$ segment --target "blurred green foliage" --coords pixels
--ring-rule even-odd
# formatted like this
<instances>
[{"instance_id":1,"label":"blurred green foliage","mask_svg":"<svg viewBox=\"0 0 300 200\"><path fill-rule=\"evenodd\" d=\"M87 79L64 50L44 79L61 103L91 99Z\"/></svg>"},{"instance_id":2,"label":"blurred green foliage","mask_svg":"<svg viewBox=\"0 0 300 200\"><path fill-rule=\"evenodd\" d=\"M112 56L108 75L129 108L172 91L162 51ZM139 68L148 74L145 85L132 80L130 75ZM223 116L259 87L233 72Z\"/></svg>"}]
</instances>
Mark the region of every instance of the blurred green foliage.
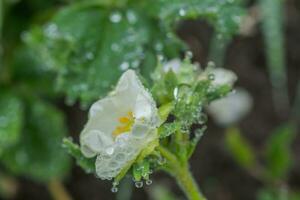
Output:
<instances>
[{"instance_id":1,"label":"blurred green foliage","mask_svg":"<svg viewBox=\"0 0 300 200\"><path fill-rule=\"evenodd\" d=\"M61 178L68 172L69 166L69 159L66 154L62 151L61 144L62 139L66 133L66 129L65 127L62 113L52 106L39 100L34 99L33 101L29 103L26 109L24 120L24 128L18 142L2 154L1 159L2 163L10 170L16 174L23 175L38 181L46 182L54 178Z\"/></svg>"},{"instance_id":2,"label":"blurred green foliage","mask_svg":"<svg viewBox=\"0 0 300 200\"><path fill-rule=\"evenodd\" d=\"M261 12L262 18L262 30L264 35L267 63L269 71L270 79L273 89L273 98L275 105L275 107L279 113L285 112L288 108L289 104L289 100L287 90L287 77L285 56L284 33L284 29L283 25L284 19L284 0L259 0L259 4Z\"/></svg>"},{"instance_id":3,"label":"blurred green foliage","mask_svg":"<svg viewBox=\"0 0 300 200\"><path fill-rule=\"evenodd\" d=\"M256 165L255 155L254 151L252 147L248 142L241 134L238 128L228 128L226 134L226 142L228 149L231 153L234 158L237 162L237 163L246 168L252 168Z\"/></svg>"},{"instance_id":4,"label":"blurred green foliage","mask_svg":"<svg viewBox=\"0 0 300 200\"><path fill-rule=\"evenodd\" d=\"M2 152L13 145L14 145L18 142L20 135L21 129L22 129L24 113L23 114L24 109L22 103L18 98L11 94L3 92L1 95L0 102L0 111L1 115L0 120L0 157L2 153Z\"/></svg>"},{"instance_id":5,"label":"blurred green foliage","mask_svg":"<svg viewBox=\"0 0 300 200\"><path fill-rule=\"evenodd\" d=\"M283 125L275 130L270 137L267 142L266 147L266 166L268 170L267 170L271 177L275 179L282 179L287 176L288 173L291 167L293 158L292 159L291 147L292 143L294 140L296 133L295 127L290 124L286 124L288 125Z\"/></svg>"},{"instance_id":6,"label":"blurred green foliage","mask_svg":"<svg viewBox=\"0 0 300 200\"><path fill-rule=\"evenodd\" d=\"M88 104L111 89L121 73L128 68L138 69L147 78L156 65L156 54L161 54L167 57L178 57L181 50L185 49L183 44L175 34L176 28L179 20L188 19L204 18L213 25L219 34L228 38L237 30L243 10L235 1L223 1L219 3L210 0L168 1L157 0L153 2L147 1L135 1L130 1L90 1L81 1L60 9L44 26L35 26L24 37L26 43L33 48L50 70L55 72L57 76L56 83L57 88L68 96L68 100L71 104L79 97L84 106Z\"/></svg>"},{"instance_id":7,"label":"blurred green foliage","mask_svg":"<svg viewBox=\"0 0 300 200\"><path fill-rule=\"evenodd\" d=\"M54 92L53 81L53 74L47 70L34 53L21 42L20 38L24 29L29 27L34 22L33 18L46 9L50 9L54 5L56 1L47 1L47 3L40 3L37 1L5 1L1 0L1 23L2 27L0 37L0 120L0 162L2 167L10 174L27 177L36 181L45 183L55 179L62 179L67 175L70 168L70 159L61 147L62 138L67 134L67 130L64 119L64 114L51 103L59 94ZM27 12L19 12L24 9Z\"/></svg>"},{"instance_id":8,"label":"blurred green foliage","mask_svg":"<svg viewBox=\"0 0 300 200\"><path fill-rule=\"evenodd\" d=\"M289 174L292 168L293 155L291 149L292 143L296 135L295 124L287 123L279 127L271 134L269 139L266 142L263 156L264 160L260 163L257 158L261 156L258 151L255 150L241 134L237 128L231 128L227 130L226 139L226 144L233 157L237 163L257 179L263 183L263 187L259 190L258 197L259 200L274 200L297 199L297 195L291 190L286 182L289 176Z\"/></svg>"}]
</instances>

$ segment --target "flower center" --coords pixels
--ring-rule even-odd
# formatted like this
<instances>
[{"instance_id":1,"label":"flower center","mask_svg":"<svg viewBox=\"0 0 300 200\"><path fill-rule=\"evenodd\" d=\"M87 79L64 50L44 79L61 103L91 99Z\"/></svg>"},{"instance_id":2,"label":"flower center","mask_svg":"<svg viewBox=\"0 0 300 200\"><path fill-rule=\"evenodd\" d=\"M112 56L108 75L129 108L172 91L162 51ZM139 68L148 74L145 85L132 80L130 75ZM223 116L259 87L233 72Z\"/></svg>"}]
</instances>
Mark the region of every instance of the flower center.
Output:
<instances>
[{"instance_id":1,"label":"flower center","mask_svg":"<svg viewBox=\"0 0 300 200\"><path fill-rule=\"evenodd\" d=\"M127 113L128 114L119 118L118 119L118 120L120 124L120 125L116 127L114 131L112 133L113 137L116 137L126 132L129 132L131 130L132 126L134 123L134 117L132 111L131 111Z\"/></svg>"}]
</instances>

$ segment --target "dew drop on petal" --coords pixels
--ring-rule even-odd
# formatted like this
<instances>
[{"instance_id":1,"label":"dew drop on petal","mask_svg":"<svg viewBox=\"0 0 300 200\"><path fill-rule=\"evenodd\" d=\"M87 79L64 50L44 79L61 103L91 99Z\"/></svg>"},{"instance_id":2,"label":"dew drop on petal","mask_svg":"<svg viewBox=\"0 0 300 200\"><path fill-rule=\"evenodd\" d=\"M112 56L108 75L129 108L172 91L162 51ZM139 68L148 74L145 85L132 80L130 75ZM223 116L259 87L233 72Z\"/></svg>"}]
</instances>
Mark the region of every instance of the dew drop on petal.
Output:
<instances>
[{"instance_id":1,"label":"dew drop on petal","mask_svg":"<svg viewBox=\"0 0 300 200\"><path fill-rule=\"evenodd\" d=\"M112 155L114 152L114 148L112 147L110 147L105 150L105 151L108 155Z\"/></svg>"}]
</instances>

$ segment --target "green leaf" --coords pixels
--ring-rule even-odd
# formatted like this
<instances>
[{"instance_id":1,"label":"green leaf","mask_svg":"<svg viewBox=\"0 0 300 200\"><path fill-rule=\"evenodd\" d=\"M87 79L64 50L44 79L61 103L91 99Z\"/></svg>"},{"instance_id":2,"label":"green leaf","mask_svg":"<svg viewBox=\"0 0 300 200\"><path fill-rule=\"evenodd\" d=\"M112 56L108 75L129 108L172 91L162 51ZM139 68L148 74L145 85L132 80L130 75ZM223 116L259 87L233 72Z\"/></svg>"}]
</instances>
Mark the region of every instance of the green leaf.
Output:
<instances>
[{"instance_id":1,"label":"green leaf","mask_svg":"<svg viewBox=\"0 0 300 200\"><path fill-rule=\"evenodd\" d=\"M154 64L146 60L145 56L151 55L146 53L151 52L153 48L146 50L147 46L152 44L151 32L155 24L139 11L133 9L129 10L118 9L112 10L107 10L97 7L87 7L76 5L62 9L44 29L35 27L25 38L28 44L34 48L44 61L47 66L58 73L57 85L58 89L66 93L70 100L73 101L78 97L85 103L89 103L109 91L116 82L123 71L128 68L139 68L144 64Z\"/></svg>"},{"instance_id":2,"label":"green leaf","mask_svg":"<svg viewBox=\"0 0 300 200\"><path fill-rule=\"evenodd\" d=\"M61 142L67 131L64 125L64 119L62 113L52 106L42 101L33 98L28 104L25 115L26 115L24 127L21 137L17 143L7 151L3 152L1 160L6 168L13 172L13 173L31 178L37 181L46 182L52 179L61 179L68 172L70 161L67 155L62 149Z\"/></svg>"},{"instance_id":3,"label":"green leaf","mask_svg":"<svg viewBox=\"0 0 300 200\"><path fill-rule=\"evenodd\" d=\"M255 154L253 149L248 142L241 134L238 128L228 128L226 132L226 137L225 139L226 145L228 149L238 164L247 169L252 168L256 165Z\"/></svg>"},{"instance_id":4,"label":"green leaf","mask_svg":"<svg viewBox=\"0 0 300 200\"><path fill-rule=\"evenodd\" d=\"M152 93L155 100L160 104L166 104L172 101L174 98L173 92L178 83L175 73L173 71L165 72L161 70L159 66L154 73L152 79L153 77L154 83L150 93Z\"/></svg>"},{"instance_id":5,"label":"green leaf","mask_svg":"<svg viewBox=\"0 0 300 200\"><path fill-rule=\"evenodd\" d=\"M187 150L187 158L190 158L192 155L198 143L202 137L207 127L204 125L203 127L199 128L194 131L194 136L189 143Z\"/></svg>"},{"instance_id":6,"label":"green leaf","mask_svg":"<svg viewBox=\"0 0 300 200\"><path fill-rule=\"evenodd\" d=\"M270 80L272 84L273 90L273 96L275 103L276 108L278 112L280 112L285 109L288 109L289 100L288 97L289 97L287 87L287 64L285 59L286 55L285 44L284 37L285 39L284 20L284 1L280 0L259 0L259 4L262 20L262 29L264 37L265 43L266 57L269 71L270 75Z\"/></svg>"},{"instance_id":7,"label":"green leaf","mask_svg":"<svg viewBox=\"0 0 300 200\"><path fill-rule=\"evenodd\" d=\"M164 138L169 136L174 133L181 128L180 123L174 122L172 123L167 123L163 124L160 128L159 126L158 133L160 138Z\"/></svg>"},{"instance_id":8,"label":"green leaf","mask_svg":"<svg viewBox=\"0 0 300 200\"><path fill-rule=\"evenodd\" d=\"M286 124L276 129L268 140L266 146L266 159L267 171L268 175L275 179L279 179L284 178L287 174L292 164L292 160L291 145L295 136L295 127L289 124Z\"/></svg>"},{"instance_id":9,"label":"green leaf","mask_svg":"<svg viewBox=\"0 0 300 200\"><path fill-rule=\"evenodd\" d=\"M153 5L147 8L152 15L159 17L161 21L171 27L179 21L186 19L195 19L202 18L206 20L214 26L216 31L221 34L220 37L229 37L237 31L241 20L241 18L244 13L243 9L240 6L238 1L226 1L204 0L184 0L186 1L178 0L157 0L153 2Z\"/></svg>"},{"instance_id":10,"label":"green leaf","mask_svg":"<svg viewBox=\"0 0 300 200\"><path fill-rule=\"evenodd\" d=\"M164 123L167 119L170 114L174 108L174 106L173 102L168 102L170 103L167 103L159 107L158 112L161 122L162 123Z\"/></svg>"},{"instance_id":11,"label":"green leaf","mask_svg":"<svg viewBox=\"0 0 300 200\"><path fill-rule=\"evenodd\" d=\"M1 157L1 152L10 147L18 142L20 137L20 133L23 125L23 119L24 115L23 111L23 105L21 101L18 97L11 93L1 90L0 99L0 155Z\"/></svg>"},{"instance_id":12,"label":"green leaf","mask_svg":"<svg viewBox=\"0 0 300 200\"><path fill-rule=\"evenodd\" d=\"M26 93L31 92L36 94L37 93L41 95L53 96L57 95L54 87L53 80L55 78L54 73L47 68L41 60L37 58L33 51L29 47L22 46L14 50L13 59L11 66L12 78L15 85L20 90L26 91Z\"/></svg>"},{"instance_id":13,"label":"green leaf","mask_svg":"<svg viewBox=\"0 0 300 200\"><path fill-rule=\"evenodd\" d=\"M80 148L77 144L73 143L71 139L65 138L63 140L63 146L66 150L67 148L68 153L74 157L76 161L77 165L78 165L83 169L84 169L86 173L94 173L95 171L95 158L86 158L81 152Z\"/></svg>"}]
</instances>

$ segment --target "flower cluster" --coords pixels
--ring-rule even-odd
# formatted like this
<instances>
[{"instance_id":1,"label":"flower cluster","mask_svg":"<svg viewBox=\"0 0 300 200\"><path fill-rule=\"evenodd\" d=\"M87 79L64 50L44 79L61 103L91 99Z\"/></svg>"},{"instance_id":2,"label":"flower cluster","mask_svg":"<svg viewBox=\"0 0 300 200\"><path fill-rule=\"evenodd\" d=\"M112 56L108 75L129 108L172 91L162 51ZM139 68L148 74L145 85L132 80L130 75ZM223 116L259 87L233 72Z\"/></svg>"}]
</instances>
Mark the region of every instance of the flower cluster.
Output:
<instances>
[{"instance_id":1,"label":"flower cluster","mask_svg":"<svg viewBox=\"0 0 300 200\"><path fill-rule=\"evenodd\" d=\"M78 164L89 172L93 172L101 179L115 180L114 188L126 173L131 173L135 181L139 184L143 178L150 183L149 176L153 170L160 169L167 171L172 174L176 162L187 163L195 148L205 128L206 117L204 109L209 103L226 95L230 92L236 79L235 74L228 70L215 68L210 66L203 70L196 64L190 63L190 57L182 61L176 59L169 62L159 64L152 76L152 86L146 90L135 71L127 70L120 78L114 90L106 97L95 102L89 110L89 119L80 135L80 147L69 140L64 141L65 146L76 159ZM199 128L192 130L190 127L197 123ZM172 155L172 159L168 160L166 152Z\"/></svg>"}]
</instances>

